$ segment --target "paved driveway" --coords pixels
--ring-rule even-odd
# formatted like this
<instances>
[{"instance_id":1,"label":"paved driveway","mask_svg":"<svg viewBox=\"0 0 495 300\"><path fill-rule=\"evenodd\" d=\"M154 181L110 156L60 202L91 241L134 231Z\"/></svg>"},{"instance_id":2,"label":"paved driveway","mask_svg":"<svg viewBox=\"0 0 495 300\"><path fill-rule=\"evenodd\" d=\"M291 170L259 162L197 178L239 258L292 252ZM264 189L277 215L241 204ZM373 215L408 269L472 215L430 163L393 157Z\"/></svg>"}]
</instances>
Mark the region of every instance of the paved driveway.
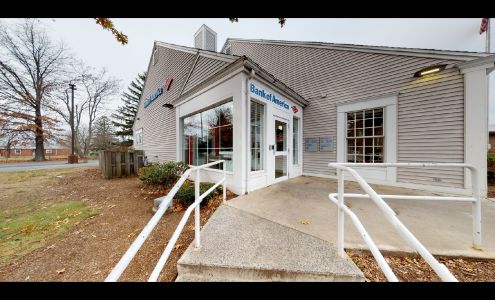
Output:
<instances>
[{"instance_id":1,"label":"paved driveway","mask_svg":"<svg viewBox=\"0 0 495 300\"><path fill-rule=\"evenodd\" d=\"M8 172L23 171L41 169L58 169L63 168L86 167L98 167L99 163L98 160L89 160L86 162L81 162L77 164L69 164L65 161L57 161L35 162L14 163L4 164L0 164L0 172Z\"/></svg>"},{"instance_id":2,"label":"paved driveway","mask_svg":"<svg viewBox=\"0 0 495 300\"><path fill-rule=\"evenodd\" d=\"M495 202L490 200L482 200L482 251L472 249L472 229L471 204L466 202L395 200L385 200L403 223L432 254L495 258ZM337 180L313 177L301 176L253 192L228 201L227 204L267 219L337 244L337 206L328 200L328 193L337 191ZM371 237L380 249L392 251L412 251L386 220L381 211L370 199L346 199L346 204L359 218ZM345 221L345 248L367 249L367 246L347 215ZM427 192L394 187L372 185L379 194L428 195ZM346 181L346 193L364 193L355 182Z\"/></svg>"}]
</instances>

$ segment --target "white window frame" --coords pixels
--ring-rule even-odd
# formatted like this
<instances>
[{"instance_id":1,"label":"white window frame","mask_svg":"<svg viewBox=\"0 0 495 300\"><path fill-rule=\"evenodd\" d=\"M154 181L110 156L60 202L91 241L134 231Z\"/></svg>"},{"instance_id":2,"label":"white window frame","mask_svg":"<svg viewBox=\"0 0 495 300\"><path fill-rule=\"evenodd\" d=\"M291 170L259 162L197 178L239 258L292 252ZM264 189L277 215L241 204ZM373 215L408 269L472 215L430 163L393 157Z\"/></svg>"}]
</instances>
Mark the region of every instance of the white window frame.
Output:
<instances>
[{"instance_id":1,"label":"white window frame","mask_svg":"<svg viewBox=\"0 0 495 300\"><path fill-rule=\"evenodd\" d=\"M397 162L397 95L395 94L347 104L337 105L337 162L346 162L346 153L347 149L346 140L346 132L347 128L346 115L347 112L383 107L384 111L383 117L384 129L384 162ZM369 171L359 171L366 178L381 181L392 182L396 182L396 168L369 168ZM385 170L383 175L380 170Z\"/></svg>"},{"instance_id":2,"label":"white window frame","mask_svg":"<svg viewBox=\"0 0 495 300\"><path fill-rule=\"evenodd\" d=\"M297 116L294 115L293 118L292 123L294 123L295 118L296 119L298 120L297 137L297 144L298 142L297 149L296 149L293 142L294 140L293 134L294 124L291 125L293 126L291 133L292 133L292 138L291 136L292 142L292 151L291 155L292 161L292 166L296 166L296 167L301 165L301 160L300 158L302 150L301 145L301 118ZM294 163L294 152L297 150L297 163Z\"/></svg>"},{"instance_id":3,"label":"white window frame","mask_svg":"<svg viewBox=\"0 0 495 300\"><path fill-rule=\"evenodd\" d=\"M249 165L249 173L252 174L265 173L267 168L267 155L266 151L267 147L267 105L259 100L255 98L250 98L249 112L251 112L251 103L254 102L263 106L263 120L264 124L263 129L263 144L261 149L262 161L262 169L254 171L251 170L251 164L250 162ZM249 125L248 129L249 139L249 150L248 157L249 155L249 160L251 163L251 150L252 152L251 143L251 125L250 118L251 120L251 115L249 115Z\"/></svg>"},{"instance_id":4,"label":"white window frame","mask_svg":"<svg viewBox=\"0 0 495 300\"><path fill-rule=\"evenodd\" d=\"M22 150L20 149L14 149L14 154L16 155L20 155L22 152Z\"/></svg>"},{"instance_id":5,"label":"white window frame","mask_svg":"<svg viewBox=\"0 0 495 300\"><path fill-rule=\"evenodd\" d=\"M46 150L46 154L52 154L52 149L46 149L45 152Z\"/></svg>"},{"instance_id":6,"label":"white window frame","mask_svg":"<svg viewBox=\"0 0 495 300\"><path fill-rule=\"evenodd\" d=\"M136 145L142 145L143 143L143 130L142 128L138 130L137 130L135 134L135 139Z\"/></svg>"}]
</instances>

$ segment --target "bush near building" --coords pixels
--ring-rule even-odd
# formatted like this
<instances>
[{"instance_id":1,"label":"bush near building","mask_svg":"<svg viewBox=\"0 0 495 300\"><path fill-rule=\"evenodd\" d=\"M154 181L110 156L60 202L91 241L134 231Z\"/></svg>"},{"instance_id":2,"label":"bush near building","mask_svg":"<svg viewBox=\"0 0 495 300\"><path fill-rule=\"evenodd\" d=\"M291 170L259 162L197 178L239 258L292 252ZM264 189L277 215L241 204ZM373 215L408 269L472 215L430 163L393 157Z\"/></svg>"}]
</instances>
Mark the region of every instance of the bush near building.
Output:
<instances>
[{"instance_id":1,"label":"bush near building","mask_svg":"<svg viewBox=\"0 0 495 300\"><path fill-rule=\"evenodd\" d=\"M157 163L150 166L144 167L140 169L140 175L139 179L146 184L151 185L160 185L164 186L168 188L172 186L188 168L188 165L182 162L168 162L164 163Z\"/></svg>"},{"instance_id":2,"label":"bush near building","mask_svg":"<svg viewBox=\"0 0 495 300\"><path fill-rule=\"evenodd\" d=\"M179 203L187 206L195 202L195 189L194 182L185 182L178 191L175 196ZM223 187L219 186L209 194L205 197L201 203L201 205L207 205L208 201L221 194L222 192L222 188ZM200 183L200 194L205 193L209 189L215 185L213 183L209 183L203 182L205 183Z\"/></svg>"},{"instance_id":3,"label":"bush near building","mask_svg":"<svg viewBox=\"0 0 495 300\"><path fill-rule=\"evenodd\" d=\"M159 163L140 169L140 175L139 179L147 185L156 185L163 186L166 188L171 188L184 173L189 168L188 165L183 162L168 162L164 163ZM194 182L186 181L176 193L175 198L180 203L187 206L195 202L195 189ZM202 205L207 204L209 200L217 196L222 192L222 188L219 187L213 191L202 201ZM200 194L204 193L215 184L204 182L200 184Z\"/></svg>"}]
</instances>

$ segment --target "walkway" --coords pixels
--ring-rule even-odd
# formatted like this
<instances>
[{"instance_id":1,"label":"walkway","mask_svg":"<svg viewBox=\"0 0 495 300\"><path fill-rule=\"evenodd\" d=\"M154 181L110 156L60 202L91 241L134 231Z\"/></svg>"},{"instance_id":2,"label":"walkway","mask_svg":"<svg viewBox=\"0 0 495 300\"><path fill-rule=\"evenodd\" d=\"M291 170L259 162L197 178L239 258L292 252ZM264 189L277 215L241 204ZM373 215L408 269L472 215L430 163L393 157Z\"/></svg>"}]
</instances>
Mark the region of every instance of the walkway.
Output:
<instances>
[{"instance_id":1,"label":"walkway","mask_svg":"<svg viewBox=\"0 0 495 300\"><path fill-rule=\"evenodd\" d=\"M317 237L335 244L337 240L337 206L328 200L328 193L337 191L337 180L303 176L279 183L230 200L227 204L260 217ZM471 204L462 202L395 200L386 200L404 224L433 254L495 258L495 202L488 200L482 201L482 232L483 246L481 251L472 248L472 229ZM358 216L372 238L381 250L398 251L413 251L387 222L382 213L371 200L363 199L347 199L346 203L350 208ZM345 248L367 249L366 245L347 216L345 223ZM380 194L432 195L426 192L394 187L371 185ZM364 193L355 182L346 181L345 192L350 193Z\"/></svg>"}]
</instances>

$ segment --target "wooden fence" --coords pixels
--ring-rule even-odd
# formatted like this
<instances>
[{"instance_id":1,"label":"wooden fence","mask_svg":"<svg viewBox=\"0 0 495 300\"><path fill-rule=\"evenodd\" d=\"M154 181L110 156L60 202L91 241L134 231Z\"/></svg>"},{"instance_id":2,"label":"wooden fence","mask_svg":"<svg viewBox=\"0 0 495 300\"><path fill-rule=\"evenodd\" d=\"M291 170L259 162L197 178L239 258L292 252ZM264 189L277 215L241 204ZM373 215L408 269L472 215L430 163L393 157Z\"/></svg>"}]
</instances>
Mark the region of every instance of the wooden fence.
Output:
<instances>
[{"instance_id":1,"label":"wooden fence","mask_svg":"<svg viewBox=\"0 0 495 300\"><path fill-rule=\"evenodd\" d=\"M100 150L99 153L99 162L100 170L105 179L109 179L119 177L123 177L132 175L137 173L139 168L143 167L144 163L143 162L144 152L140 150L121 151L117 150Z\"/></svg>"}]
</instances>

